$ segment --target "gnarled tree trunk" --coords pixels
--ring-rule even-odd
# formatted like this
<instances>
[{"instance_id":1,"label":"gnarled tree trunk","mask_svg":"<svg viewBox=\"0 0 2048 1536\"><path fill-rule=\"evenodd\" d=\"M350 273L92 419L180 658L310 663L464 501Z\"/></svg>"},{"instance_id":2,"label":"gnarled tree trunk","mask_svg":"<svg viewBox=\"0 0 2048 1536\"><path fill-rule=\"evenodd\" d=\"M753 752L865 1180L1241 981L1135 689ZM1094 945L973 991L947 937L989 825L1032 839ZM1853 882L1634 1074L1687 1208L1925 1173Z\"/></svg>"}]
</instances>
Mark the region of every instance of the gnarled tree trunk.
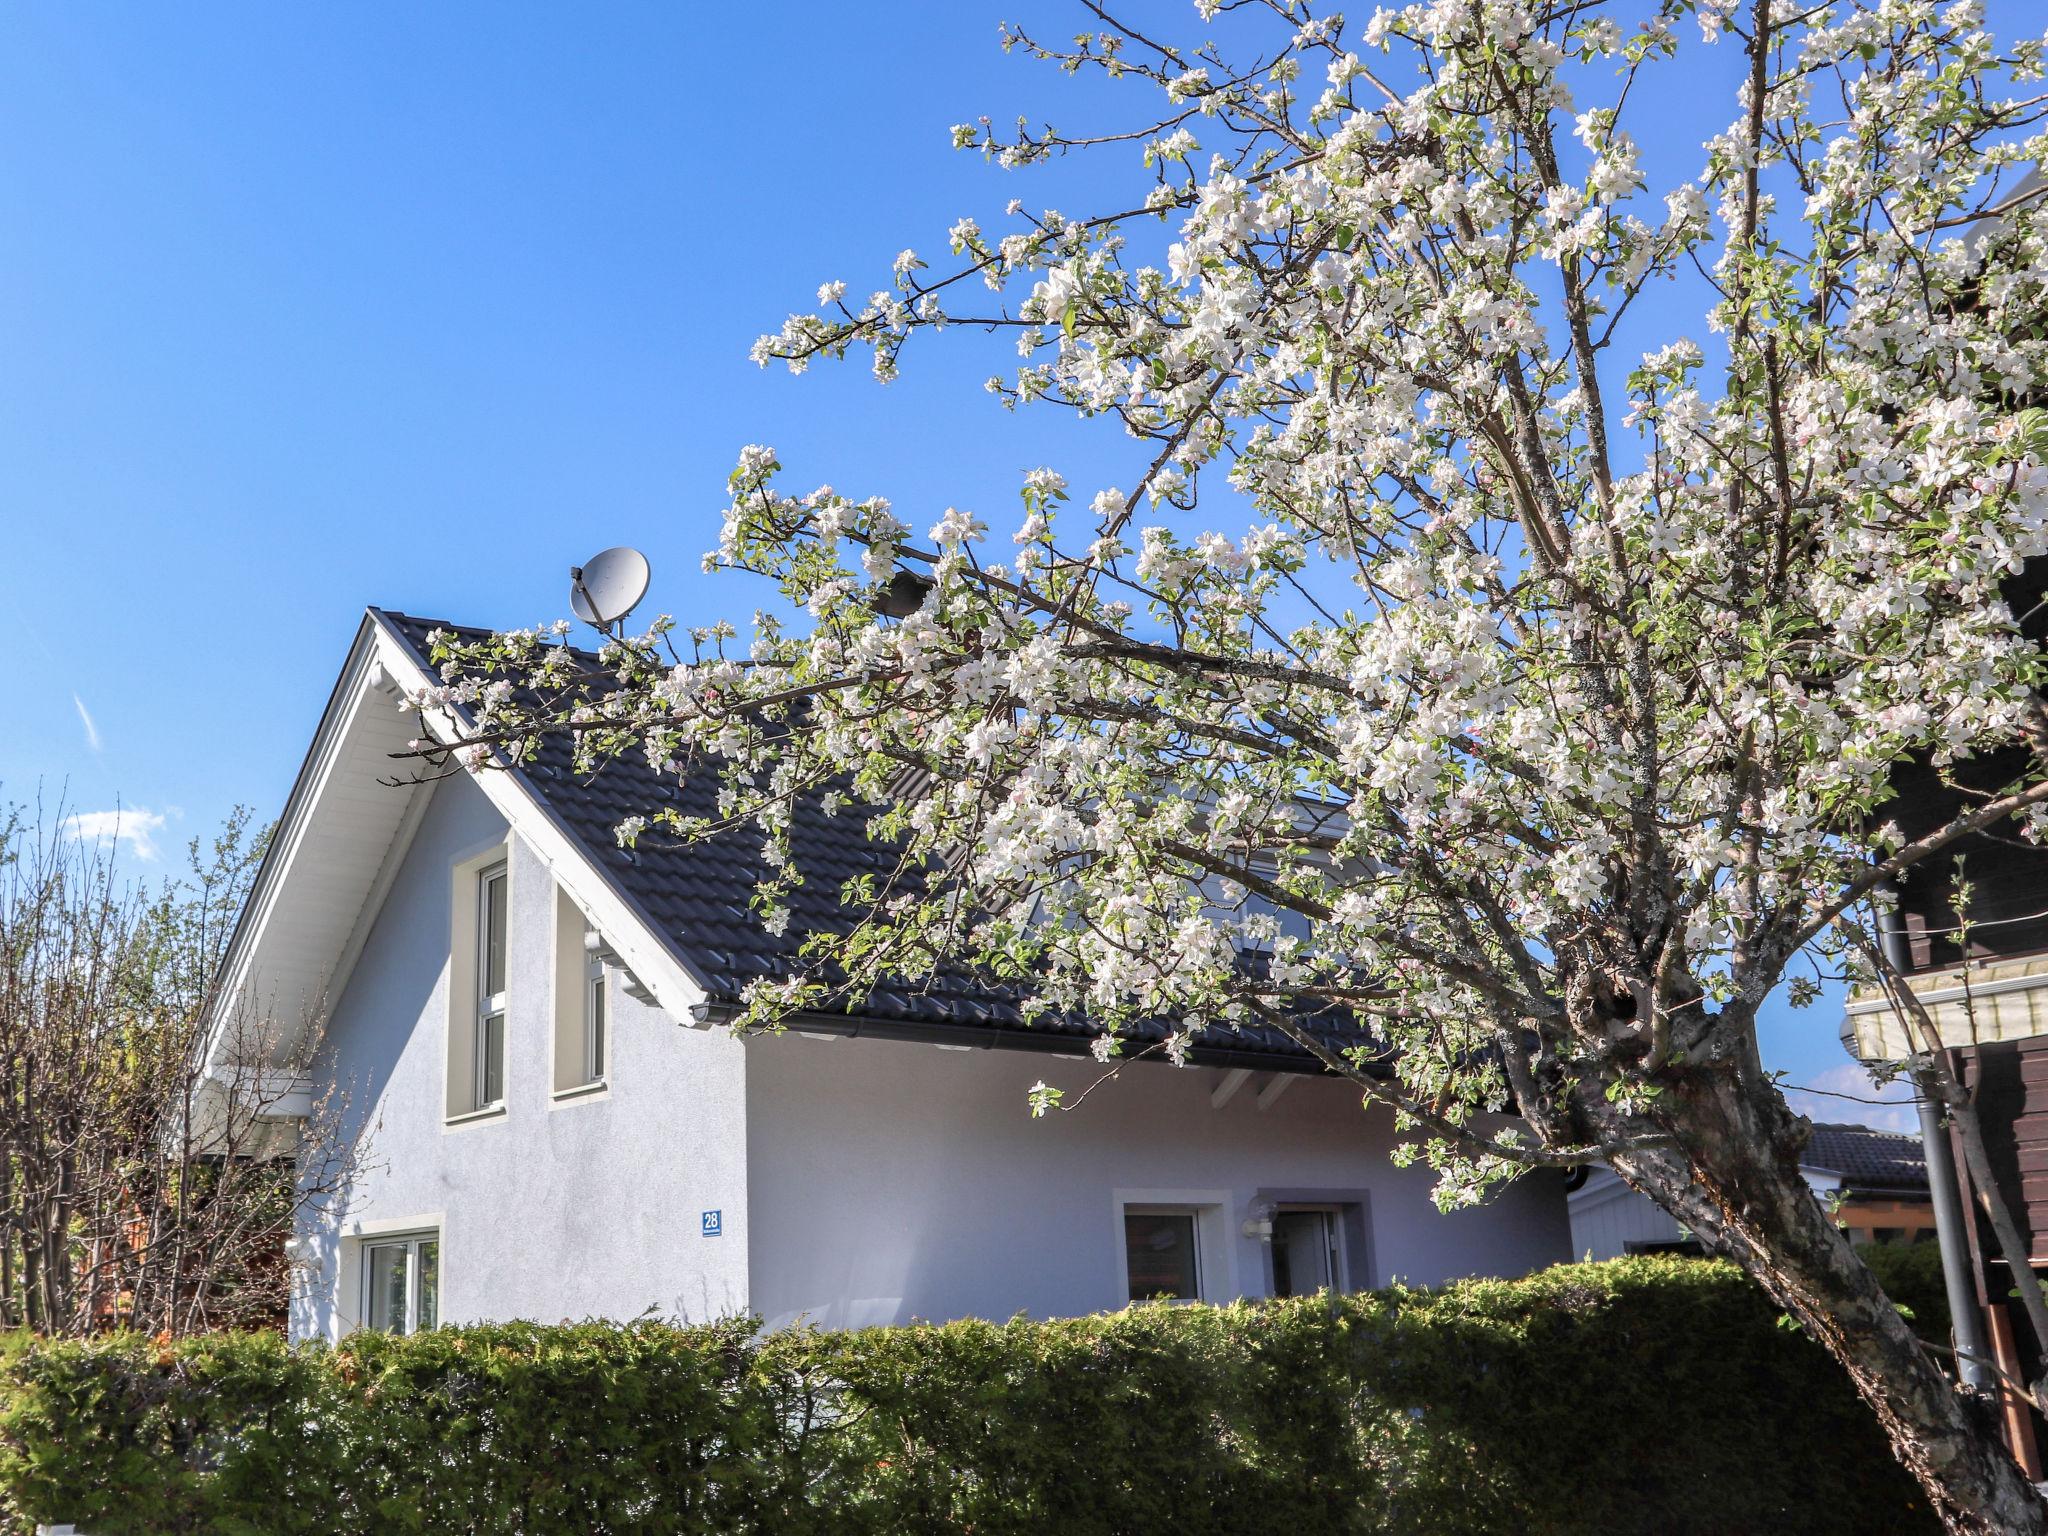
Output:
<instances>
[{"instance_id":1,"label":"gnarled tree trunk","mask_svg":"<svg viewBox=\"0 0 2048 1536\"><path fill-rule=\"evenodd\" d=\"M1929 1355L1798 1172L1802 1127L1757 1073L1741 1071L1695 1073L1669 1091L1683 1102L1667 1120L1679 1145L1674 1150L1617 1150L1611 1162L1621 1176L1691 1228L1707 1247L1742 1266L1839 1361L1882 1425L1900 1462L1925 1486L1948 1530L1960 1533L2048 1533L2048 1505ZM1593 1116L1618 1147L1641 1138L1641 1126L1602 1104Z\"/></svg>"}]
</instances>

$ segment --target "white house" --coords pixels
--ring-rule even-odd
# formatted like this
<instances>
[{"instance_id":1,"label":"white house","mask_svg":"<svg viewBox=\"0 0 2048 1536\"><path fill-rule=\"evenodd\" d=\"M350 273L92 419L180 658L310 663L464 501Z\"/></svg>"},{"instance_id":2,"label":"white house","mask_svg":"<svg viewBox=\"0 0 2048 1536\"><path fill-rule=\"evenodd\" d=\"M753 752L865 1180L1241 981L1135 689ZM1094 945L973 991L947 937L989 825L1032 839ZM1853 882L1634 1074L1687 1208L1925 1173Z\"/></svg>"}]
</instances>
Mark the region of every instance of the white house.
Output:
<instances>
[{"instance_id":1,"label":"white house","mask_svg":"<svg viewBox=\"0 0 2048 1536\"><path fill-rule=\"evenodd\" d=\"M1391 1166L1392 1122L1282 1036L1261 1032L1208 1042L1185 1068L1136 1062L1074 1112L1029 1119L1025 1090L1038 1079L1077 1090L1101 1075L1078 1031L1021 1023L1010 994L959 975L868 999L859 1014L803 1018L787 1033L736 1039L720 1027L747 979L779 972L803 928L844 922L835 885L872 858L859 819L805 811L798 828L814 872L785 941L766 934L746 908L757 870L752 844L622 851L612 830L622 816L688 790L628 763L579 779L558 747L530 768L405 783L413 766L392 759L421 728L401 692L428 679L426 621L371 609L351 648L230 951L228 997L289 1022L260 1063L236 1062L227 1031L214 1040L212 1069L304 1073L294 1107L331 1103L362 1155L352 1176L302 1222L295 1336L479 1319L758 1315L844 1325L980 1316L1080 1314L1163 1293L1212 1299L1527 1271L1570 1255L1562 1177L1532 1175L1483 1208L1445 1216L1430 1205L1428 1172Z\"/></svg>"},{"instance_id":2,"label":"white house","mask_svg":"<svg viewBox=\"0 0 2048 1536\"><path fill-rule=\"evenodd\" d=\"M1831 1207L1836 1221L1857 1242L1909 1242L1934 1238L1934 1225L1926 1164L1918 1137L1852 1124L1817 1124L1801 1158L1800 1172L1815 1196ZM1631 1253L1689 1250L1698 1245L1670 1214L1630 1187L1608 1168L1597 1167L1568 1195L1573 1256L1601 1261Z\"/></svg>"}]
</instances>

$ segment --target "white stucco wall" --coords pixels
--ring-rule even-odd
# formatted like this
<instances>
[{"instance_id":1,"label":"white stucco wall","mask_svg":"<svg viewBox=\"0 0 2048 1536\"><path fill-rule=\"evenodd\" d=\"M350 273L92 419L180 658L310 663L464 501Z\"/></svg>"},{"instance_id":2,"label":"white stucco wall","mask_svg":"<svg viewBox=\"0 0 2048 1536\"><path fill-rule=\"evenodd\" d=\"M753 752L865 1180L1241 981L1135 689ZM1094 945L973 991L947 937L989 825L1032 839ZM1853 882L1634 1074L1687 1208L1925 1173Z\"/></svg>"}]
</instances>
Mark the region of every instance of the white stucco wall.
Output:
<instances>
[{"instance_id":1,"label":"white stucco wall","mask_svg":"<svg viewBox=\"0 0 2048 1536\"><path fill-rule=\"evenodd\" d=\"M1214 1206L1214 1254L1205 1254L1207 1300L1269 1293L1268 1247L1241 1234L1247 1205L1262 1192L1302 1202L1314 1191L1367 1206L1369 1253L1351 1261L1353 1283L1432 1282L1473 1274L1514 1275L1568 1258L1569 1226L1560 1176L1547 1173L1522 1180L1486 1207L1444 1216L1429 1202L1430 1174L1390 1164L1391 1116L1362 1108L1356 1093L1337 1083L1300 1079L1260 1110L1254 1079L1218 1109L1210 1104L1222 1073L1138 1062L1072 1112L1029 1119L1024 1092L1040 1077L1074 1095L1101 1074L1093 1062L1012 1051L953 1051L926 1044L786 1035L748 1042L747 1119L752 1303L773 1325L804 1316L829 1327L980 1316L1076 1314L1123 1305L1121 1201Z\"/></svg>"},{"instance_id":2,"label":"white stucco wall","mask_svg":"<svg viewBox=\"0 0 2048 1536\"><path fill-rule=\"evenodd\" d=\"M504 822L472 782L457 776L437 788L330 1020L314 1082L343 1094L364 1162L346 1191L302 1224L294 1336L335 1336L357 1323L361 1241L416 1227L440 1230L441 1320L631 1318L649 1310L692 1319L755 1311L777 1325L805 1315L824 1325L1087 1312L1124 1304L1121 1202L1203 1206L1204 1296L1218 1300L1270 1291L1270 1249L1240 1230L1255 1197L1358 1206L1365 1223L1346 1239L1351 1285L1524 1272L1570 1255L1567 1210L1557 1175L1530 1177L1482 1209L1444 1217L1429 1203L1429 1173L1391 1166L1392 1122L1340 1084L1297 1078L1261 1109L1262 1075L1213 1108L1220 1071L1135 1063L1074 1112L1030 1120L1024 1090L1039 1077L1077 1093L1101 1071L1087 1060L875 1040L766 1036L739 1043L718 1030L685 1027L626 996L613 975L609 1092L560 1101L552 1093L554 879L524 842L509 841L511 936L504 1115L450 1125L445 1088L455 869L506 838ZM703 1211L722 1211L722 1235L702 1236Z\"/></svg>"},{"instance_id":3,"label":"white stucco wall","mask_svg":"<svg viewBox=\"0 0 2048 1536\"><path fill-rule=\"evenodd\" d=\"M703 1319L747 1310L743 1046L720 1033L680 1028L665 1015L626 996L612 977L611 1092L601 1097L554 1101L551 1074L554 881L526 844L512 840L505 1115L465 1126L446 1124L444 1086L454 867L506 836L504 823L474 784L458 776L440 783L331 1018L314 1080L346 1096L349 1131L364 1138L363 1166L339 1199L304 1222L297 1248L306 1266L292 1314L293 1334L334 1336L353 1324L357 1233L417 1226L441 1229L442 1320L630 1318L650 1309ZM700 1212L722 1210L724 1235L700 1237Z\"/></svg>"}]
</instances>

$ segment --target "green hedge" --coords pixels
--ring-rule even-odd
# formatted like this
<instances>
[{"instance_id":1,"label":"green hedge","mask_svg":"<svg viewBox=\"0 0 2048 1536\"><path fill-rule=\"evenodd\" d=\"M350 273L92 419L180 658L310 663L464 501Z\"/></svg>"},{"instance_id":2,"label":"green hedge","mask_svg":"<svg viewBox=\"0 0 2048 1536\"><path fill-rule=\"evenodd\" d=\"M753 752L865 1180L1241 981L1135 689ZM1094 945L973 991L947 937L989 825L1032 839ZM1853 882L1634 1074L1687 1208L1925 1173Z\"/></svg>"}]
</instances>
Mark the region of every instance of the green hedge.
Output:
<instances>
[{"instance_id":1,"label":"green hedge","mask_svg":"<svg viewBox=\"0 0 2048 1536\"><path fill-rule=\"evenodd\" d=\"M1938 1242L1931 1240L1909 1243L1861 1244L1855 1249L1889 1296L1908 1316L1917 1335L1945 1350L1950 1346L1952 1323Z\"/></svg>"},{"instance_id":2,"label":"green hedge","mask_svg":"<svg viewBox=\"0 0 2048 1536\"><path fill-rule=\"evenodd\" d=\"M1837 1369L1730 1266L1693 1260L1644 1259L1557 1268L1523 1280L1216 1308L1151 1306L1077 1320L760 1334L752 1325L490 1325L295 1349L268 1335L211 1336L163 1344L129 1336L0 1352L0 1484L23 1519L76 1521L98 1536L177 1532L284 1533L947 1533L952 1536L1256 1533L1434 1536L1547 1533L1927 1532L1936 1527Z\"/></svg>"}]
</instances>

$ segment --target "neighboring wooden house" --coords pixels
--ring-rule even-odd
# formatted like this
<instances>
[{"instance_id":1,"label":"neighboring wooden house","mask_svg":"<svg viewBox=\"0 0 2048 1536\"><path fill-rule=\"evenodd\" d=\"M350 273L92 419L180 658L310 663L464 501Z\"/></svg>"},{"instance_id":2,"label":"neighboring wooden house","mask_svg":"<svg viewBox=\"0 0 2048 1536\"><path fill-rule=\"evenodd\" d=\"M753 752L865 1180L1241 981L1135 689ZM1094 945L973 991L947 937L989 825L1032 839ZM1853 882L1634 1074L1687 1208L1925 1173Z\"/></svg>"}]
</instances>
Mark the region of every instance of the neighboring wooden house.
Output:
<instances>
[{"instance_id":1,"label":"neighboring wooden house","mask_svg":"<svg viewBox=\"0 0 2048 1536\"><path fill-rule=\"evenodd\" d=\"M1925 1156L1918 1136L1850 1124L1818 1124L1801 1158L1802 1172L1856 1244L1911 1243L1934 1240L1937 1235Z\"/></svg>"},{"instance_id":2,"label":"neighboring wooden house","mask_svg":"<svg viewBox=\"0 0 2048 1536\"><path fill-rule=\"evenodd\" d=\"M1214 1299L1524 1272L1569 1256L1563 1176L1532 1174L1480 1209L1443 1216L1431 1204L1429 1171L1393 1167L1394 1123L1282 1034L1260 1029L1206 1036L1185 1068L1141 1060L1075 1112L1031 1120L1025 1094L1036 1079L1077 1090L1100 1076L1084 1030L1056 1021L1025 1023L1014 991L948 972L868 996L854 1012L802 1016L787 1033L736 1039L723 1029L749 980L786 974L806 932L846 930L839 883L886 855L865 842L862 814L800 807L796 835L808 875L786 937L767 933L747 905L761 870L758 840L740 834L690 848L620 848L613 829L628 814L669 802L708 812L717 787L708 773L679 786L630 761L581 777L556 743L528 768L410 783L390 755L423 730L399 699L430 680L427 621L371 609L352 646L231 948L228 994L310 1022L266 1067L306 1071L310 1094L338 1093L366 1154L351 1184L308 1215L295 1245L304 1272L291 1323L296 1337L474 1319L751 1313L837 1325L1092 1311L1160 1295Z\"/></svg>"},{"instance_id":3,"label":"neighboring wooden house","mask_svg":"<svg viewBox=\"0 0 2048 1536\"><path fill-rule=\"evenodd\" d=\"M1851 1124L1821 1124L1802 1155L1801 1172L1817 1195L1831 1205L1837 1221L1857 1243L1918 1242L1936 1237L1926 1164L1918 1137ZM1697 1242L1666 1212L1604 1168L1591 1170L1582 1184L1568 1195L1574 1256L1602 1260L1633 1253L1700 1251Z\"/></svg>"},{"instance_id":4,"label":"neighboring wooden house","mask_svg":"<svg viewBox=\"0 0 2048 1536\"><path fill-rule=\"evenodd\" d=\"M2019 1223L2033 1267L2048 1270L2048 851L2007 821L1968 835L1908 871L1892 892L1897 902L1883 935L1886 950L1934 1021L1941 1047L1976 1103L1997 1185ZM1937 1216L1945 1206L1943 1248L1965 1377L1993 1391L1996 1373L1970 1360L1982 1356L2013 1380L2036 1380L2042 1365L2026 1329L2014 1327L2012 1277L1983 1214L1952 1130L1943 1128L1923 1096L1922 1125ZM1904 761L1893 769L1894 796L1882 812L1908 840L1941 828L1992 793L2038 772L2023 745L1960 760L1939 773L1926 760ZM1924 1060L1929 1042L1913 1033L1880 988L1857 991L1848 1002L1841 1037L1850 1054L1871 1065ZM2048 644L2048 561L2034 561L2005 583L2005 597L2035 645ZM2036 1416L2010 1393L2003 1395L2008 1441L2032 1475L2041 1477Z\"/></svg>"},{"instance_id":5,"label":"neighboring wooden house","mask_svg":"<svg viewBox=\"0 0 2048 1536\"><path fill-rule=\"evenodd\" d=\"M1927 1073L1944 1057L1971 1094L1986 1140L1993 1181L2020 1226L2030 1268L2048 1269L2048 851L2009 819L1967 835L1911 868L1888 892L1897 901L1881 935L1887 955L1933 1018L1935 1041L1908 1027L1892 1000L1874 987L1851 995L1841 1032L1849 1054L1871 1065L1906 1064L1918 1083L1923 1140L1953 1323L1957 1366L1966 1384L1999 1397L2008 1444L2031 1477L2042 1478L2038 1413L2000 1381L2034 1381L2043 1371L2039 1351L2012 1317L2013 1276L1990 1230L1954 1135L1932 1104ZM1909 841L1942 827L1995 794L2040 775L2030 746L2015 744L1938 767L1925 755L1895 763L1890 774L1893 795L1877 813ZM2048 559L2036 558L2003 579L2000 593L2026 641L2048 648ZM2009 203L2038 193L2044 177L2038 166L2011 192ZM1966 239L1997 238L2001 221L1995 214L1973 225ZM2013 409L2042 401L2006 400Z\"/></svg>"}]
</instances>

